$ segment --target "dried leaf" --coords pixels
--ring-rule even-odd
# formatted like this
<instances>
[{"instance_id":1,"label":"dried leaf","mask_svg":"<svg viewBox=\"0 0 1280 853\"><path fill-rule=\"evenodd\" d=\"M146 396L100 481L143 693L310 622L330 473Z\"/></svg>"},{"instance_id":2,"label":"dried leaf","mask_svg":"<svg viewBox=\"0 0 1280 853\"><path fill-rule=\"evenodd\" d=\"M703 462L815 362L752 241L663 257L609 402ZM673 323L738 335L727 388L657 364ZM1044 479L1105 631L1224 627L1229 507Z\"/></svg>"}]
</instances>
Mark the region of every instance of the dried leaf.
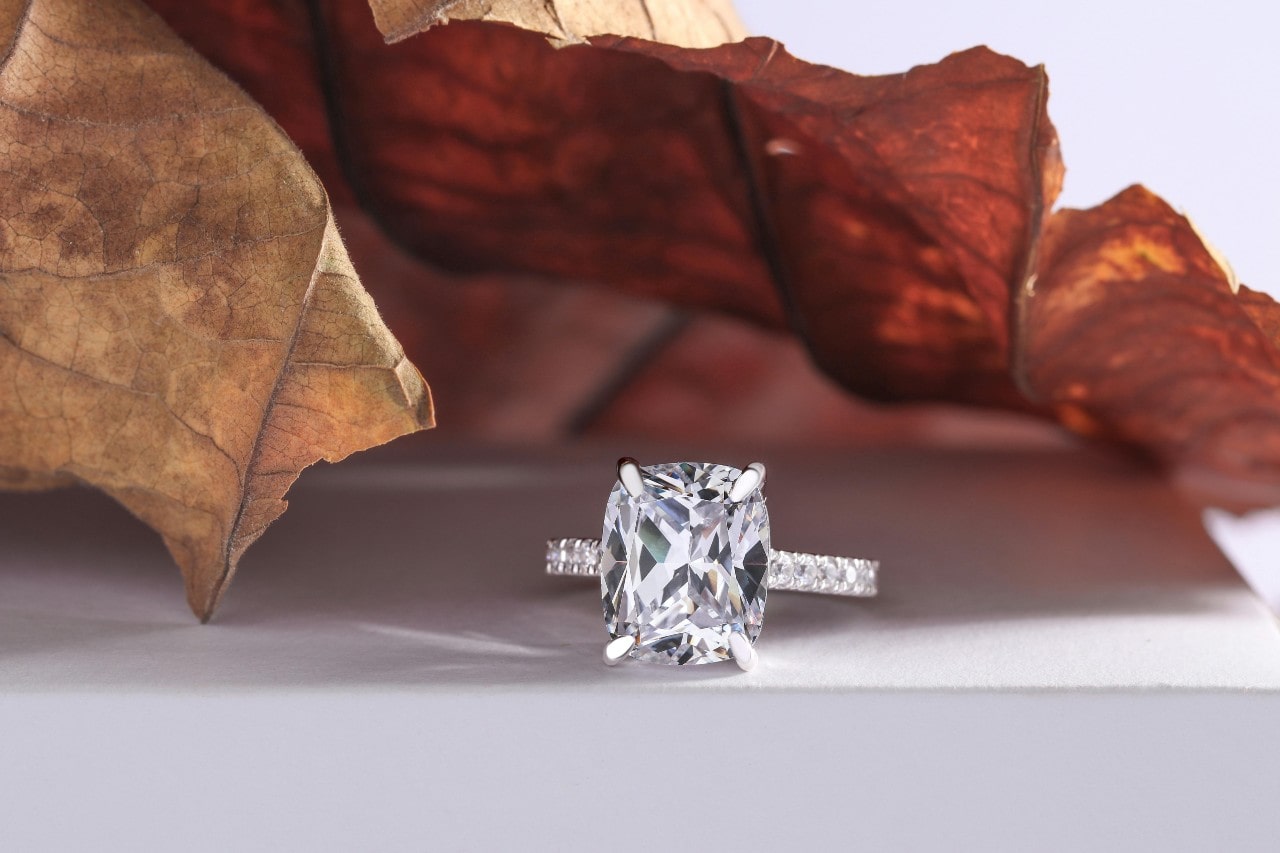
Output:
<instances>
[{"instance_id":1,"label":"dried leaf","mask_svg":"<svg viewBox=\"0 0 1280 853\"><path fill-rule=\"evenodd\" d=\"M631 444L712 436L718 445L749 447L788 441L824 447L960 442L968 446L1044 446L1065 441L1048 423L1009 418L987 411L940 406L886 407L863 403L814 370L796 338L711 314L693 313L583 284L489 275L454 276L429 267L391 243L362 212L343 206L336 211L347 246L367 282L384 284L377 298L396 336L432 378L432 394L448 416L438 428L444 436L521 442L558 441L571 434Z\"/></svg>"},{"instance_id":2,"label":"dried leaf","mask_svg":"<svg viewBox=\"0 0 1280 853\"><path fill-rule=\"evenodd\" d=\"M314 143L313 162L336 164L326 183L352 185L351 193L402 246L454 272L532 273L564 280L607 283L618 290L698 309L712 308L800 334L821 367L851 389L878 399L942 399L1027 407L1009 376L1005 346L1009 288L1026 279L1029 243L1062 177L1054 133L1044 114L1045 79L1042 71L979 48L904 75L869 79L797 61L766 39L694 52L637 40L595 39L592 45L554 49L538 34L490 24L450 24L387 49L358 4L325 3L316 28L297 4L276 3L277 21L237 40L214 35L244 32L233 13L169 1L157 4L175 24L254 93L322 93L314 114L304 115L296 97L282 106L291 134ZM295 77L287 85L251 58L274 50ZM323 143L329 121L339 144Z\"/></svg>"},{"instance_id":3,"label":"dried leaf","mask_svg":"<svg viewBox=\"0 0 1280 853\"><path fill-rule=\"evenodd\" d=\"M367 281L389 283L378 295L378 302L397 337L432 378L432 395L447 416L438 428L444 436L526 442L553 441L572 431L582 432L591 426L593 405L612 375L678 319L678 313L667 307L594 288L505 276L455 276L427 266L395 245L359 210L343 206L336 211L352 259Z\"/></svg>"},{"instance_id":4,"label":"dried leaf","mask_svg":"<svg viewBox=\"0 0 1280 853\"><path fill-rule=\"evenodd\" d=\"M0 467L0 481L9 486L50 485L72 479L103 489L160 533L183 572L192 609L206 620L215 609L243 552L285 508L284 494L303 468L322 458L330 461L431 424L430 400L421 378L384 326L350 266L320 185L293 145L253 102L176 38L151 12L132 2L97 4L86 0L6 0L0 7L7 50L0 71L0 262Z\"/></svg>"},{"instance_id":5,"label":"dried leaf","mask_svg":"<svg viewBox=\"0 0 1280 853\"><path fill-rule=\"evenodd\" d=\"M1072 287L1095 275L1091 298L1101 305L1110 282L1106 240L1070 255L1061 236L1084 223L1146 214L1127 204L1047 220L1063 176L1042 70L978 48L896 76L862 77L794 60L774 42L758 39L699 51L606 35L556 50L540 32L476 21L436 27L387 49L360 5L319 0L308 8L278 0L249 36L232 8L155 0L182 31L252 91L270 99L272 89L318 98L282 104L281 118L319 163L333 165L324 178L361 205L402 247L454 274L512 275L591 283L691 310L715 310L798 335L821 368L851 391L882 400L944 400L1036 412L1083 433L1137 445L1170 465L1193 463L1256 482L1276 481L1270 449L1274 435L1270 412L1275 335L1262 343L1272 304L1242 287L1237 303L1217 303L1188 320L1178 300L1227 280L1221 263L1187 225L1178 245L1186 270L1152 278L1144 341L1174 349L1181 334L1232 340L1203 350L1200 371L1229 385L1197 396L1190 372L1160 374L1154 361L1126 377L1102 376L1105 365L1123 366L1125 341L1094 333L1097 316L1051 317L1025 289ZM1123 388L1166 396L1162 425L1134 415ZM250 57L276 49L289 56L269 75ZM1241 306L1254 320L1248 343L1234 342ZM1059 327L1090 337L1095 349L1075 348ZM395 35L433 22L429 17L400 20Z\"/></svg>"},{"instance_id":6,"label":"dried leaf","mask_svg":"<svg viewBox=\"0 0 1280 853\"><path fill-rule=\"evenodd\" d=\"M1242 287L1237 297L1231 277L1188 220L1148 190L1134 186L1104 204L1086 211L1066 210L1053 216L1042 243L1040 272L1023 297L1023 346L1017 366L1027 392L1056 409L1062 421L1080 432L1131 444L1167 463L1273 486L1273 500L1280 503L1280 311L1271 299Z\"/></svg>"},{"instance_id":7,"label":"dried leaf","mask_svg":"<svg viewBox=\"0 0 1280 853\"><path fill-rule=\"evenodd\" d=\"M633 36L685 47L709 47L743 38L746 31L729 0L369 0L377 26L390 44L437 25L470 20L512 25L544 35L563 43L581 42L598 35Z\"/></svg>"}]
</instances>

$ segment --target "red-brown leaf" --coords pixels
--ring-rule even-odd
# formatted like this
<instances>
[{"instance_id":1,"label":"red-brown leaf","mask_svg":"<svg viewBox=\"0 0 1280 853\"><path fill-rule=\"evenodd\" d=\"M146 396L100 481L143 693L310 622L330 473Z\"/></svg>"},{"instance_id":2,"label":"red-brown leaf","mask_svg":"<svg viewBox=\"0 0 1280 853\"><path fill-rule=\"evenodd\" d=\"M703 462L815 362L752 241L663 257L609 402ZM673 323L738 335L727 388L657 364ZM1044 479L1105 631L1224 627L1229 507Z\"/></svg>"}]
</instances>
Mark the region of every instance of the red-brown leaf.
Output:
<instances>
[{"instance_id":1,"label":"red-brown leaf","mask_svg":"<svg viewBox=\"0 0 1280 853\"><path fill-rule=\"evenodd\" d=\"M1135 189L1096 210L1048 216L1063 176L1055 135L1046 113L1047 82L1043 71L979 47L901 75L862 77L801 62L764 38L700 51L611 36L556 49L540 34L492 24L455 22L386 47L361 4L328 1L232 5L152 0L177 28L267 105L310 154L335 197L357 203L403 248L454 275L482 275L494 291L511 292L506 277L582 283L695 311L713 310L798 336L821 368L846 388L873 399L952 401L1043 413L1082 433L1130 444L1169 464L1188 463L1255 483L1276 483L1276 311L1269 299L1244 289L1232 295L1225 272L1188 224L1147 192ZM546 328L546 300L531 299L526 319L531 328ZM380 279L369 286L385 304L400 285Z\"/></svg>"},{"instance_id":2,"label":"red-brown leaf","mask_svg":"<svg viewBox=\"0 0 1280 853\"><path fill-rule=\"evenodd\" d=\"M1037 401L1053 405L1062 420L1079 431L1135 445L1164 462L1236 478L1280 485L1280 352L1277 347L1280 313L1272 299L1245 289L1233 294L1230 279L1186 218L1145 188L1133 187L1090 211L1065 210L1053 216L1042 243L1040 273L1024 295L1022 356L1018 366L1024 386Z\"/></svg>"}]
</instances>

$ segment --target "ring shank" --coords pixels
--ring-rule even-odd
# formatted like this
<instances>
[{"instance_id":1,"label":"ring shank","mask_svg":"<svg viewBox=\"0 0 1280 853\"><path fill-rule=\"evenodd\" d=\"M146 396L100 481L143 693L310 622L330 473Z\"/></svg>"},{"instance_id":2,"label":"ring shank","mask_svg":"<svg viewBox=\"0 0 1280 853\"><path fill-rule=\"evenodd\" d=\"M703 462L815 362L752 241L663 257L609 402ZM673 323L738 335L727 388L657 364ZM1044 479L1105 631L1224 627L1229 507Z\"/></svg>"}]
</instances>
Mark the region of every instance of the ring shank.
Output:
<instances>
[{"instance_id":1,"label":"ring shank","mask_svg":"<svg viewBox=\"0 0 1280 853\"><path fill-rule=\"evenodd\" d=\"M867 559L829 556L797 552L771 550L766 586L770 590L786 590L856 597L874 597L877 593L879 562ZM548 539L546 558L546 573L552 575L598 577L601 555L600 539Z\"/></svg>"}]
</instances>

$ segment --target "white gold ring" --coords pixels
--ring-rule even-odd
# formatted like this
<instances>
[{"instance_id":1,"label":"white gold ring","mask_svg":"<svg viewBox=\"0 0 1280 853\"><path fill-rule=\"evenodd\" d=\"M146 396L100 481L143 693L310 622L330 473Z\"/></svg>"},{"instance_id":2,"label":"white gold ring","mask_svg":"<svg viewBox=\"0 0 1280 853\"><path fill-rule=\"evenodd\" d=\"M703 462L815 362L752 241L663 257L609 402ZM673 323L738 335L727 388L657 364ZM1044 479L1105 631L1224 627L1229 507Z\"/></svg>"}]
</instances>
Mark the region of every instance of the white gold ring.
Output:
<instances>
[{"instance_id":1,"label":"white gold ring","mask_svg":"<svg viewBox=\"0 0 1280 853\"><path fill-rule=\"evenodd\" d=\"M632 458L622 458L618 464L618 480L607 502L602 539L554 539L547 542L546 572L553 575L600 576L606 627L611 638L604 649L604 662L612 666L627 658L674 665L713 663L731 659L748 672L758 659L754 647L762 626L767 595L771 589L863 597L877 594L878 561L773 550L763 490L765 467L758 462L741 469L721 464L681 462L640 467Z\"/></svg>"}]
</instances>

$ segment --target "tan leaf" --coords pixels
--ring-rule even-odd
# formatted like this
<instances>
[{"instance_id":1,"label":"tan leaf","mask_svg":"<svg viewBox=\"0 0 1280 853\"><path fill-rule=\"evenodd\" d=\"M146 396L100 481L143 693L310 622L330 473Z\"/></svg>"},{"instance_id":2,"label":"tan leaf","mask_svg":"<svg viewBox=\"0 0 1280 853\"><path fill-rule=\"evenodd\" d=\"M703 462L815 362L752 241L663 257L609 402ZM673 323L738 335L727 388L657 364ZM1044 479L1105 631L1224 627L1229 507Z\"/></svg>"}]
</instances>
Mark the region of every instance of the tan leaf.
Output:
<instances>
[{"instance_id":1,"label":"tan leaf","mask_svg":"<svg viewBox=\"0 0 1280 853\"><path fill-rule=\"evenodd\" d=\"M85 0L0 0L0 43L8 47L0 66L0 299L0 485L32 488L74 479L102 489L159 532L184 573L190 607L205 620L213 613L243 552L285 508L284 494L303 468L321 459L330 461L432 424L428 391L359 284L334 225L324 191L293 145L247 96L178 40L151 12L132 0L103 4Z\"/></svg>"},{"instance_id":2,"label":"tan leaf","mask_svg":"<svg viewBox=\"0 0 1280 853\"><path fill-rule=\"evenodd\" d=\"M377 25L388 43L397 42L438 24L466 20L511 24L565 43L583 42L593 36L606 35L631 36L686 47L711 47L745 37L746 30L729 0L368 0Z\"/></svg>"}]
</instances>

